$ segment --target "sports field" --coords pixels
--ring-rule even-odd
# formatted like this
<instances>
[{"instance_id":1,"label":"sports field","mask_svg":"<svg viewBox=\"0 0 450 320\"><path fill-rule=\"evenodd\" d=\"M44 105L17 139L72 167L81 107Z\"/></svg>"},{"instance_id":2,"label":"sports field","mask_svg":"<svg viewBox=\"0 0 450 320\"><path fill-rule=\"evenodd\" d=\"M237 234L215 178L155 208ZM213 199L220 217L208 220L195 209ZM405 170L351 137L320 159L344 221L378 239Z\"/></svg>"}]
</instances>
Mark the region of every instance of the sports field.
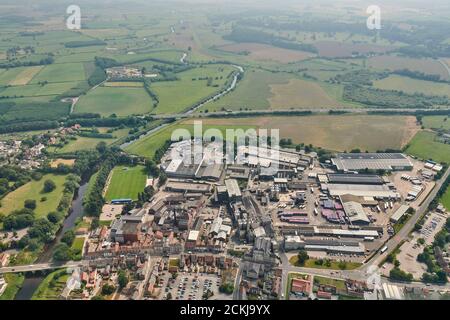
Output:
<instances>
[{"instance_id":1,"label":"sports field","mask_svg":"<svg viewBox=\"0 0 450 320\"><path fill-rule=\"evenodd\" d=\"M96 89L91 91L85 96L83 96L75 106L75 113L98 113L105 117L115 114L118 116L125 116L149 113L152 109L152 100L145 90L141 88L105 87L97 87Z\"/></svg>"},{"instance_id":2,"label":"sports field","mask_svg":"<svg viewBox=\"0 0 450 320\"><path fill-rule=\"evenodd\" d=\"M392 75L384 79L375 81L374 82L374 86L379 89L403 91L407 93L422 93L428 95L438 95L450 97L450 84L428 81L414 79L407 77L395 75Z\"/></svg>"},{"instance_id":3,"label":"sports field","mask_svg":"<svg viewBox=\"0 0 450 320\"><path fill-rule=\"evenodd\" d=\"M441 143L436 140L436 134L432 132L426 131L419 131L415 136L410 142L406 152L421 159L427 160L431 159L437 162L441 162L450 163L450 145Z\"/></svg>"},{"instance_id":4,"label":"sports field","mask_svg":"<svg viewBox=\"0 0 450 320\"><path fill-rule=\"evenodd\" d=\"M125 198L127 199L138 200L138 193L143 192L146 182L147 177L145 173L145 168L142 166L128 167L122 166L118 166L113 169L111 179L107 188L105 196L106 201L110 201L114 199L121 199Z\"/></svg>"},{"instance_id":5,"label":"sports field","mask_svg":"<svg viewBox=\"0 0 450 320\"><path fill-rule=\"evenodd\" d=\"M48 213L56 210L63 194L63 185L66 179L66 175L57 175L49 174L43 176L41 180L37 181L32 181L26 184L5 196L1 201L0 213L6 214L10 214L12 211L24 208L24 201L29 199L32 200L36 200L37 207L34 211L37 217L45 217ZM53 180L57 186L56 189L49 193L42 193L44 182L49 179ZM42 201L42 197L46 197L46 201Z\"/></svg>"}]
</instances>

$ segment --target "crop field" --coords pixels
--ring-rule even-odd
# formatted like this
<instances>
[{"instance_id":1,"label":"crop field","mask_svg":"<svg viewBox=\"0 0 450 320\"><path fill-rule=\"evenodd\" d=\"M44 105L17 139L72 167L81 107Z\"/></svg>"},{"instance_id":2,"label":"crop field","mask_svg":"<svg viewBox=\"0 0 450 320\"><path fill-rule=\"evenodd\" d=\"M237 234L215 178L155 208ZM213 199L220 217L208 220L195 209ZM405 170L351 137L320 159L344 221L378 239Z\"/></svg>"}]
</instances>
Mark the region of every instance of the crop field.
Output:
<instances>
[{"instance_id":1,"label":"crop field","mask_svg":"<svg viewBox=\"0 0 450 320\"><path fill-rule=\"evenodd\" d=\"M428 95L437 95L446 96L450 97L450 84L428 81L414 79L407 77L395 75L392 75L384 79L375 81L374 82L374 86L379 89L403 91L407 93L422 93Z\"/></svg>"},{"instance_id":2,"label":"crop field","mask_svg":"<svg viewBox=\"0 0 450 320\"><path fill-rule=\"evenodd\" d=\"M410 154L417 157L421 159L427 160L431 159L437 162L444 162L450 164L450 145L441 143L436 140L436 134L432 132L424 131L419 131L414 137L409 144L408 148L406 149L406 153Z\"/></svg>"},{"instance_id":3,"label":"crop field","mask_svg":"<svg viewBox=\"0 0 450 320\"><path fill-rule=\"evenodd\" d=\"M234 53L247 55L250 59L254 60L259 61L271 60L283 63L287 63L304 60L314 56L313 54L306 52L299 51L280 48L268 45L253 43L241 43L237 44L233 44L225 45L218 48L225 51Z\"/></svg>"},{"instance_id":4,"label":"crop field","mask_svg":"<svg viewBox=\"0 0 450 320\"><path fill-rule=\"evenodd\" d=\"M0 103L0 114L3 121L28 120L26 121L39 120L56 120L64 116L68 115L70 107L69 103L42 103L38 102L37 98L33 96L33 98L29 100L23 99L17 99L11 100L17 104L13 105L4 104Z\"/></svg>"},{"instance_id":5,"label":"crop field","mask_svg":"<svg viewBox=\"0 0 450 320\"><path fill-rule=\"evenodd\" d=\"M330 150L337 151L349 151L356 148L363 150L371 151L384 150L389 148L398 149L407 144L414 135L419 130L414 117L394 116L350 115L333 116L325 115L309 116L271 117L208 119L203 119L203 125L208 127L221 126L226 126L229 122L236 126L242 126L266 129L280 129L280 138L291 138L294 143L301 143L310 144ZM184 124L191 123L192 120L185 120Z\"/></svg>"},{"instance_id":6,"label":"crop field","mask_svg":"<svg viewBox=\"0 0 450 320\"><path fill-rule=\"evenodd\" d=\"M118 116L126 116L136 114L141 114L150 113L152 106L152 100L145 90L141 88L105 87L99 87L94 90L90 91L87 95L82 97L76 105L75 108L75 113L98 113L104 116L108 116L115 114Z\"/></svg>"},{"instance_id":7,"label":"crop field","mask_svg":"<svg viewBox=\"0 0 450 320\"><path fill-rule=\"evenodd\" d=\"M9 85L14 86L20 86L28 84L33 78L34 76L40 72L43 68L43 66L35 66L31 67L26 68L16 76L16 78L12 80L9 84Z\"/></svg>"},{"instance_id":8,"label":"crop field","mask_svg":"<svg viewBox=\"0 0 450 320\"><path fill-rule=\"evenodd\" d=\"M42 85L38 84L34 84L19 86L14 86L5 88L4 90L0 92L0 95L4 96L15 97L29 97L50 96L59 95L75 87L76 87L77 83L69 82L63 82L59 83L49 83Z\"/></svg>"},{"instance_id":9,"label":"crop field","mask_svg":"<svg viewBox=\"0 0 450 320\"><path fill-rule=\"evenodd\" d=\"M297 79L292 79L286 84L275 84L270 86L272 95L269 99L271 109L285 109L314 108L334 108L338 103L330 97L322 87L316 83Z\"/></svg>"},{"instance_id":10,"label":"crop field","mask_svg":"<svg viewBox=\"0 0 450 320\"><path fill-rule=\"evenodd\" d=\"M424 126L428 129L439 129L450 130L450 121L448 117L449 116L424 116L422 120Z\"/></svg>"},{"instance_id":11,"label":"crop field","mask_svg":"<svg viewBox=\"0 0 450 320\"><path fill-rule=\"evenodd\" d=\"M19 67L17 68L12 68L7 70L5 69L0 69L0 86L5 86L10 85L10 83L16 79L21 73L26 71L28 67Z\"/></svg>"},{"instance_id":12,"label":"crop field","mask_svg":"<svg viewBox=\"0 0 450 320\"><path fill-rule=\"evenodd\" d=\"M48 82L52 83L57 82L72 82L81 81L86 79L83 63L72 63L54 64L46 66L35 76L31 82L31 84L37 84L40 82Z\"/></svg>"},{"instance_id":13,"label":"crop field","mask_svg":"<svg viewBox=\"0 0 450 320\"><path fill-rule=\"evenodd\" d=\"M151 85L151 90L158 96L159 102L158 106L152 110L153 114L179 113L189 108L200 101L221 90L223 90L228 76L232 70L229 66L215 66L202 67L190 70L177 74L179 80L173 81L156 82ZM205 78L213 78L211 86L207 85L208 80Z\"/></svg>"},{"instance_id":14,"label":"crop field","mask_svg":"<svg viewBox=\"0 0 450 320\"><path fill-rule=\"evenodd\" d=\"M389 55L378 56L372 57L367 60L367 66L377 69L384 70L388 70L392 71L406 69L432 75L440 75L442 79L450 80L450 76L445 68L439 61L431 59L426 59L412 58Z\"/></svg>"},{"instance_id":15,"label":"crop field","mask_svg":"<svg viewBox=\"0 0 450 320\"><path fill-rule=\"evenodd\" d=\"M58 175L48 174L43 176L41 180L37 181L32 181L6 195L1 201L0 213L6 214L10 214L12 211L24 208L24 201L28 199L36 200L37 207L34 211L37 217L45 217L49 212L56 211L60 200L61 200L63 192L63 185L66 179L66 175ZM56 189L49 193L42 193L44 182L49 179L53 180L57 186ZM44 196L46 201L42 201Z\"/></svg>"},{"instance_id":16,"label":"crop field","mask_svg":"<svg viewBox=\"0 0 450 320\"><path fill-rule=\"evenodd\" d=\"M147 177L145 173L145 168L142 166L131 167L119 166L113 169L111 179L107 188L105 197L106 201L110 201L114 199L121 199L123 198L137 200L138 198L138 193L142 192L145 188L146 182Z\"/></svg>"}]
</instances>

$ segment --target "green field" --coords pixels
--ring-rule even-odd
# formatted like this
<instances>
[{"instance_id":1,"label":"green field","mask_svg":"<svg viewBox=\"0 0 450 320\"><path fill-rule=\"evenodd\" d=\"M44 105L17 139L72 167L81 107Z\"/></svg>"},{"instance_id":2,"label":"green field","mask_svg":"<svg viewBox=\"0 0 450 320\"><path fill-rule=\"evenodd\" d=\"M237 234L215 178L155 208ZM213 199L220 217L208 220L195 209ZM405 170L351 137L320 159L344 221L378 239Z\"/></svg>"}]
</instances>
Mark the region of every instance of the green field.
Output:
<instances>
[{"instance_id":1,"label":"green field","mask_svg":"<svg viewBox=\"0 0 450 320\"><path fill-rule=\"evenodd\" d=\"M86 77L84 69L83 63L66 63L62 64L56 64L48 65L37 74L30 83L35 84L46 81L50 83L61 82L72 82L86 80Z\"/></svg>"},{"instance_id":2,"label":"green field","mask_svg":"<svg viewBox=\"0 0 450 320\"><path fill-rule=\"evenodd\" d=\"M450 210L450 186L446 191L444 195L442 197L440 201L445 207L449 212Z\"/></svg>"},{"instance_id":3,"label":"green field","mask_svg":"<svg viewBox=\"0 0 450 320\"><path fill-rule=\"evenodd\" d=\"M37 207L34 211L38 218L45 217L48 213L56 210L63 194L63 185L66 179L66 175L58 175L48 174L43 176L41 180L37 181L32 181L26 184L5 196L1 201L0 213L9 214L15 210L22 209L24 206L24 201L28 199L36 200ZM56 189L49 193L42 193L44 182L49 179L53 180L57 186ZM44 196L48 199L45 201L41 201Z\"/></svg>"},{"instance_id":4,"label":"green field","mask_svg":"<svg viewBox=\"0 0 450 320\"><path fill-rule=\"evenodd\" d=\"M98 113L104 116L108 116L115 114L120 117L125 116L149 113L152 109L153 101L143 88L104 87L98 87L81 98L75 107L75 113Z\"/></svg>"},{"instance_id":5,"label":"green field","mask_svg":"<svg viewBox=\"0 0 450 320\"><path fill-rule=\"evenodd\" d=\"M164 145L167 140L171 140L172 134L175 129L184 129L188 130L193 135L193 124L183 123L179 123L173 124L162 129L153 134L147 136L133 143L124 149L129 153L146 157L151 159L155 155L155 151ZM218 129L222 134L225 138L225 131L227 128L234 129L242 129L246 130L250 128L254 128L254 126L248 125L240 125L236 126L230 125L203 125L203 132L211 128Z\"/></svg>"},{"instance_id":6,"label":"green field","mask_svg":"<svg viewBox=\"0 0 450 320\"><path fill-rule=\"evenodd\" d=\"M112 172L112 176L107 189L105 197L106 201L110 201L114 199L120 199L124 198L128 199L137 200L138 198L138 193L143 192L146 182L147 177L144 170L145 170L143 166L129 167L121 166L117 166Z\"/></svg>"},{"instance_id":7,"label":"green field","mask_svg":"<svg viewBox=\"0 0 450 320\"><path fill-rule=\"evenodd\" d=\"M201 68L197 68L176 74L179 80L175 81L170 81L156 82L151 85L151 90L158 96L159 102L158 106L151 113L158 114L179 113L193 106L193 105L223 89L228 76L232 71L231 67L214 65ZM207 80L198 80L206 77L213 79L211 86L207 86Z\"/></svg>"},{"instance_id":8,"label":"green field","mask_svg":"<svg viewBox=\"0 0 450 320\"><path fill-rule=\"evenodd\" d=\"M74 254L75 254L73 258L74 261L78 261L82 259L83 250L85 242L85 238L83 237L76 237L73 242L71 248Z\"/></svg>"},{"instance_id":9,"label":"green field","mask_svg":"<svg viewBox=\"0 0 450 320\"><path fill-rule=\"evenodd\" d=\"M340 261L331 260L329 265L324 264L326 263L321 264L317 264L318 259L315 259L311 258L307 260L306 261L304 265L299 265L298 260L298 256L296 255L289 259L289 261L292 265L307 268L325 269L332 270L353 270L361 266L363 264L355 262L350 262L348 261L341 265Z\"/></svg>"},{"instance_id":10,"label":"green field","mask_svg":"<svg viewBox=\"0 0 450 320\"><path fill-rule=\"evenodd\" d=\"M242 80L238 84L236 89L214 102L209 103L200 110L208 109L210 111L214 111L224 109L228 110L251 109L253 110L266 109L270 108L270 104L269 99L272 95L270 86L277 84L287 84L291 76L284 74L271 73L266 71L254 70L247 70Z\"/></svg>"},{"instance_id":11,"label":"green field","mask_svg":"<svg viewBox=\"0 0 450 320\"><path fill-rule=\"evenodd\" d=\"M416 135L411 141L407 149L406 148L406 153L417 157L421 159L427 160L431 159L435 161L440 162L450 163L450 145L441 143L436 141L436 134L432 132L424 131L419 131Z\"/></svg>"},{"instance_id":12,"label":"green field","mask_svg":"<svg viewBox=\"0 0 450 320\"><path fill-rule=\"evenodd\" d=\"M104 142L109 145L124 137L128 135L129 129L125 128L126 129L121 129L113 132L112 135L116 138L107 139L109 138L97 138L83 137L77 136L75 140L69 140L69 143L65 145L61 148L51 147L47 149L51 152L60 153L68 153L75 152L81 150L88 150L95 149L99 142Z\"/></svg>"},{"instance_id":13,"label":"green field","mask_svg":"<svg viewBox=\"0 0 450 320\"><path fill-rule=\"evenodd\" d=\"M374 87L385 90L394 90L401 91L412 94L417 93L422 93L428 95L438 95L450 97L450 84L428 81L414 79L402 76L392 75L388 77L381 80L374 81Z\"/></svg>"},{"instance_id":14,"label":"green field","mask_svg":"<svg viewBox=\"0 0 450 320\"><path fill-rule=\"evenodd\" d=\"M60 297L60 295L66 286L67 281L69 278L69 274L67 274L65 269L61 269L63 270L58 270L51 273L43 280L33 295L31 300L58 300Z\"/></svg>"},{"instance_id":15,"label":"green field","mask_svg":"<svg viewBox=\"0 0 450 320\"><path fill-rule=\"evenodd\" d=\"M18 273L11 273L9 274L4 274L4 277L8 285L4 293L0 296L0 300L14 300L15 297L17 293L20 289L25 279L25 278L22 274Z\"/></svg>"},{"instance_id":16,"label":"green field","mask_svg":"<svg viewBox=\"0 0 450 320\"><path fill-rule=\"evenodd\" d=\"M427 117L423 117L422 121L425 128L430 129L439 129L450 130L450 121L447 116L425 116Z\"/></svg>"},{"instance_id":17,"label":"green field","mask_svg":"<svg viewBox=\"0 0 450 320\"><path fill-rule=\"evenodd\" d=\"M336 287L336 289L341 290L346 290L346 285L344 280L340 280L329 278L322 277L318 276L314 276L314 283L320 285L328 285Z\"/></svg>"},{"instance_id":18,"label":"green field","mask_svg":"<svg viewBox=\"0 0 450 320\"><path fill-rule=\"evenodd\" d=\"M14 86L6 88L0 92L0 95L4 96L15 97L28 97L51 96L59 95L69 90L76 87L78 83L76 82L63 82L59 83L50 83L43 85L36 84L20 86Z\"/></svg>"}]
</instances>

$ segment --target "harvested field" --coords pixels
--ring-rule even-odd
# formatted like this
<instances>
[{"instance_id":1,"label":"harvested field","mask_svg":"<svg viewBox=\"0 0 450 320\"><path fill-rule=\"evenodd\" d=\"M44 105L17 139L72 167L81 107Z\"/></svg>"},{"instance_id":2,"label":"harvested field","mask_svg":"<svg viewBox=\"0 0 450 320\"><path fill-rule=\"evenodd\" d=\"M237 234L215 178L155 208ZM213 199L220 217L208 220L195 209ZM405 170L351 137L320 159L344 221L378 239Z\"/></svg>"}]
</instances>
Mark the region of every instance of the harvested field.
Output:
<instances>
[{"instance_id":1,"label":"harvested field","mask_svg":"<svg viewBox=\"0 0 450 320\"><path fill-rule=\"evenodd\" d=\"M266 117L219 119L203 119L203 125L211 127L216 126L224 126L231 123L235 126L243 126L267 129L280 129L280 138L292 138L294 143L302 143L309 144L331 150L338 151L349 151L356 148L363 150L371 151L384 150L389 148L398 149L407 144L419 129L417 125L414 117L406 116L385 116L363 115L342 115L338 116L320 115L299 117L294 116L288 117ZM186 120L183 124L192 123L193 120Z\"/></svg>"},{"instance_id":2,"label":"harvested field","mask_svg":"<svg viewBox=\"0 0 450 320\"><path fill-rule=\"evenodd\" d=\"M33 78L33 77L43 69L43 66L32 66L34 67L30 67L26 68L15 77L9 84L9 85L14 86L20 86L28 84Z\"/></svg>"},{"instance_id":3,"label":"harvested field","mask_svg":"<svg viewBox=\"0 0 450 320\"><path fill-rule=\"evenodd\" d=\"M52 161L50 165L53 168L57 168L59 164L62 164L68 166L73 166L75 162L75 159L56 159Z\"/></svg>"}]
</instances>

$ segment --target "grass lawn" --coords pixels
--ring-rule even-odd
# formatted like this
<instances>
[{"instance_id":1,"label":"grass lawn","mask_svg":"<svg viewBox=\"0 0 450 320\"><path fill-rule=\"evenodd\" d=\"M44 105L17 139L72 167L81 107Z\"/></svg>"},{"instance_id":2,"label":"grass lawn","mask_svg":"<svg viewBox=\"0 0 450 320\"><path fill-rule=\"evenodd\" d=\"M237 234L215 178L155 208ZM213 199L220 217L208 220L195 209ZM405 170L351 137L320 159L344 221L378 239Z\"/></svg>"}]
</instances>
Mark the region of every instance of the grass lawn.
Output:
<instances>
[{"instance_id":1,"label":"grass lawn","mask_svg":"<svg viewBox=\"0 0 450 320\"><path fill-rule=\"evenodd\" d=\"M330 264L326 266L325 262L321 265L315 263L319 260L311 258L306 261L304 265L300 265L298 262L298 258L296 254L295 256L291 257L289 261L292 265L300 267L309 268L323 269L336 270L352 270L357 268L361 266L362 265L361 263L353 262L344 262L346 263L342 265L341 266L339 261L329 260Z\"/></svg>"},{"instance_id":2,"label":"grass lawn","mask_svg":"<svg viewBox=\"0 0 450 320\"><path fill-rule=\"evenodd\" d=\"M439 129L450 130L450 121L447 116L425 116L427 117L423 117L422 121L425 128L430 129Z\"/></svg>"},{"instance_id":3,"label":"grass lawn","mask_svg":"<svg viewBox=\"0 0 450 320\"><path fill-rule=\"evenodd\" d=\"M441 143L435 140L436 134L432 132L424 131L419 131L411 141L405 152L409 154L425 160L431 159L435 161L440 162L450 163L450 145Z\"/></svg>"},{"instance_id":4,"label":"grass lawn","mask_svg":"<svg viewBox=\"0 0 450 320\"><path fill-rule=\"evenodd\" d=\"M45 217L48 213L56 210L63 194L64 184L66 177L65 175L60 175L48 174L43 176L41 180L37 181L33 180L5 196L1 201L0 213L6 214L10 214L12 211L24 208L24 201L28 199L36 200L37 207L34 211L38 218ZM49 179L52 180L56 183L56 189L49 193L42 193L44 182ZM40 201L44 197L48 199L44 201Z\"/></svg>"},{"instance_id":5,"label":"grass lawn","mask_svg":"<svg viewBox=\"0 0 450 320\"><path fill-rule=\"evenodd\" d=\"M147 177L144 170L145 170L143 166L128 167L124 166L118 166L113 169L112 174L111 180L107 189L106 195L105 197L108 202L114 199L129 198L134 200L138 200L138 194L144 190L146 182Z\"/></svg>"},{"instance_id":6,"label":"grass lawn","mask_svg":"<svg viewBox=\"0 0 450 320\"><path fill-rule=\"evenodd\" d=\"M89 92L87 95L82 97L75 107L75 113L98 113L104 116L108 116L115 114L120 117L136 114L142 114L149 113L152 109L153 101L145 90L145 89L137 87L99 87L94 90Z\"/></svg>"},{"instance_id":7,"label":"grass lawn","mask_svg":"<svg viewBox=\"0 0 450 320\"><path fill-rule=\"evenodd\" d=\"M17 293L20 289L25 279L25 278L22 274L18 273L12 273L8 274L3 274L5 280L8 285L4 293L0 296L0 300L14 300L15 297Z\"/></svg>"},{"instance_id":8,"label":"grass lawn","mask_svg":"<svg viewBox=\"0 0 450 320\"><path fill-rule=\"evenodd\" d=\"M318 276L314 276L314 283L318 285L327 285L334 286L339 290L346 290L345 280L340 280L323 277Z\"/></svg>"},{"instance_id":9,"label":"grass lawn","mask_svg":"<svg viewBox=\"0 0 450 320\"><path fill-rule=\"evenodd\" d=\"M77 261L81 260L82 258L82 253L85 241L85 238L83 237L76 237L71 247L71 248L75 254L74 260Z\"/></svg>"},{"instance_id":10,"label":"grass lawn","mask_svg":"<svg viewBox=\"0 0 450 320\"><path fill-rule=\"evenodd\" d=\"M32 300L58 300L60 295L64 289L69 276L64 268L63 270L58 270L51 273L44 279L32 297Z\"/></svg>"},{"instance_id":11,"label":"grass lawn","mask_svg":"<svg viewBox=\"0 0 450 320\"><path fill-rule=\"evenodd\" d=\"M60 82L69 82L86 80L84 68L83 63L66 63L62 64L55 64L49 65L45 67L35 76L31 82L31 84L36 84L40 82L46 81L51 83Z\"/></svg>"}]
</instances>

